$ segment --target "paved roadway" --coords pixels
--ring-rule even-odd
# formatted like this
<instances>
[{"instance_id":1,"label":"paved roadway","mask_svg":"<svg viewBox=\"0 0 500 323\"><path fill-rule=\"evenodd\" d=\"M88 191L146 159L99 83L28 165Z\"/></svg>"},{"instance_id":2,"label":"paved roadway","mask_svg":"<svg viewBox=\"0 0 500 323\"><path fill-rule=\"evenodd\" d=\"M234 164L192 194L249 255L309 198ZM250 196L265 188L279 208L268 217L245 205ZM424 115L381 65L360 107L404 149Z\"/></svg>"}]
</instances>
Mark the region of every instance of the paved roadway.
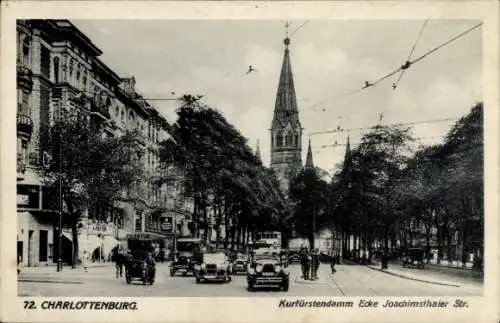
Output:
<instances>
[{"instance_id":1,"label":"paved roadway","mask_svg":"<svg viewBox=\"0 0 500 323\"><path fill-rule=\"evenodd\" d=\"M124 278L116 279L113 266L89 268L89 272L85 272L81 269L64 269L63 273L57 273L53 268L43 268L38 271L32 268L22 273L18 285L18 296L86 296L119 297L136 296L152 297L156 296L165 297L187 297L191 296L208 297L270 297L293 296L469 296L482 294L482 284L472 282L456 287L425 283L392 275L363 266L355 265L337 265L337 273L331 276L328 265L321 265L319 272L319 280L311 282L301 279L299 265L294 264L288 267L291 276L289 292L275 291L265 291L247 292L246 287L246 276L234 276L230 283L216 283L196 284L194 278L181 276L169 277L168 264L158 264L155 285L143 285L139 282L134 282L128 286ZM52 282L40 282L46 280Z\"/></svg>"}]
</instances>

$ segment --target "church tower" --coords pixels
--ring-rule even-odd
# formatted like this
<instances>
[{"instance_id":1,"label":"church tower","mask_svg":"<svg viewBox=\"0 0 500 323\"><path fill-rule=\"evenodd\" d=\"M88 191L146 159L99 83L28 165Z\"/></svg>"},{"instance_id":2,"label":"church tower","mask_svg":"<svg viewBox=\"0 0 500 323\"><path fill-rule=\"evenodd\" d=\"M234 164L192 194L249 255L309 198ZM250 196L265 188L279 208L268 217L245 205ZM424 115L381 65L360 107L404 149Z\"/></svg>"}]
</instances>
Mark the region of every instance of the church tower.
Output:
<instances>
[{"instance_id":1,"label":"church tower","mask_svg":"<svg viewBox=\"0 0 500 323\"><path fill-rule=\"evenodd\" d=\"M288 191L290 181L302 168L302 144L302 128L299 119L296 96L295 92L291 65L289 48L290 40L287 35L284 41L285 46L283 60L277 92L271 129L271 167L275 172L279 180L282 191L286 193Z\"/></svg>"}]
</instances>

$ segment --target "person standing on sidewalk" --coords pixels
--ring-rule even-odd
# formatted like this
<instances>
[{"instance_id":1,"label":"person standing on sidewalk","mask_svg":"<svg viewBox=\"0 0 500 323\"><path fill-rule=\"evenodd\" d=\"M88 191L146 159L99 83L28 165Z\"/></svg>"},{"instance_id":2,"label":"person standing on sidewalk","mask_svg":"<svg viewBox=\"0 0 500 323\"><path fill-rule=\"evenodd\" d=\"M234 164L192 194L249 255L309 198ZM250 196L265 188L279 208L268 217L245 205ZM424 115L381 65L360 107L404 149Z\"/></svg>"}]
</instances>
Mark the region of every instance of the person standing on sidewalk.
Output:
<instances>
[{"instance_id":1,"label":"person standing on sidewalk","mask_svg":"<svg viewBox=\"0 0 500 323\"><path fill-rule=\"evenodd\" d=\"M335 265L338 260L337 261L338 257L337 259L338 256L336 252L335 251L332 255L332 256L330 260L331 274L337 273L336 272Z\"/></svg>"},{"instance_id":2,"label":"person standing on sidewalk","mask_svg":"<svg viewBox=\"0 0 500 323\"><path fill-rule=\"evenodd\" d=\"M312 255L312 274L311 272L312 279L318 279L317 274L319 267L320 263L319 254L319 250L317 249L315 249Z\"/></svg>"},{"instance_id":3,"label":"person standing on sidewalk","mask_svg":"<svg viewBox=\"0 0 500 323\"><path fill-rule=\"evenodd\" d=\"M88 255L86 250L84 250L83 253L82 260L82 264L85 272L88 272Z\"/></svg>"}]
</instances>

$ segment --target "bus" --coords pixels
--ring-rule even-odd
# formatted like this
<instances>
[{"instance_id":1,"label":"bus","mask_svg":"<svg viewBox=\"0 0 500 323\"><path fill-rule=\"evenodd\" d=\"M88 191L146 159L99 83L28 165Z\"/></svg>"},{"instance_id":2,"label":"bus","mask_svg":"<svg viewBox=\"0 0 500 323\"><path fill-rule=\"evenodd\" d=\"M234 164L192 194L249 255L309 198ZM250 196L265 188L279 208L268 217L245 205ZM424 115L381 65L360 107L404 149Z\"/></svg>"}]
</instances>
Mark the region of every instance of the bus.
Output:
<instances>
[{"instance_id":1,"label":"bus","mask_svg":"<svg viewBox=\"0 0 500 323\"><path fill-rule=\"evenodd\" d=\"M256 238L254 242L254 249L258 250L259 249L272 249L279 253L281 251L282 247L282 237L281 232L275 231L266 231L258 233L257 232Z\"/></svg>"}]
</instances>

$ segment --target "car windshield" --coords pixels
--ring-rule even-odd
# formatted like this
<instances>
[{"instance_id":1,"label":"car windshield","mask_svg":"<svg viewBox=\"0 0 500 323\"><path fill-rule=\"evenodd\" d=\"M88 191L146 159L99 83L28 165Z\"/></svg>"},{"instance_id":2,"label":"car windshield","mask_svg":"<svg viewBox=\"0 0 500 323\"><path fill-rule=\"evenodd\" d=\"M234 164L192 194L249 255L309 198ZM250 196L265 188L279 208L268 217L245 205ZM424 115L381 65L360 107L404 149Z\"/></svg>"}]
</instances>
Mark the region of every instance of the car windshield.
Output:
<instances>
[{"instance_id":1,"label":"car windshield","mask_svg":"<svg viewBox=\"0 0 500 323\"><path fill-rule=\"evenodd\" d=\"M207 263L222 263L226 261L226 257L225 254L221 253L209 253L204 255L204 262Z\"/></svg>"}]
</instances>

